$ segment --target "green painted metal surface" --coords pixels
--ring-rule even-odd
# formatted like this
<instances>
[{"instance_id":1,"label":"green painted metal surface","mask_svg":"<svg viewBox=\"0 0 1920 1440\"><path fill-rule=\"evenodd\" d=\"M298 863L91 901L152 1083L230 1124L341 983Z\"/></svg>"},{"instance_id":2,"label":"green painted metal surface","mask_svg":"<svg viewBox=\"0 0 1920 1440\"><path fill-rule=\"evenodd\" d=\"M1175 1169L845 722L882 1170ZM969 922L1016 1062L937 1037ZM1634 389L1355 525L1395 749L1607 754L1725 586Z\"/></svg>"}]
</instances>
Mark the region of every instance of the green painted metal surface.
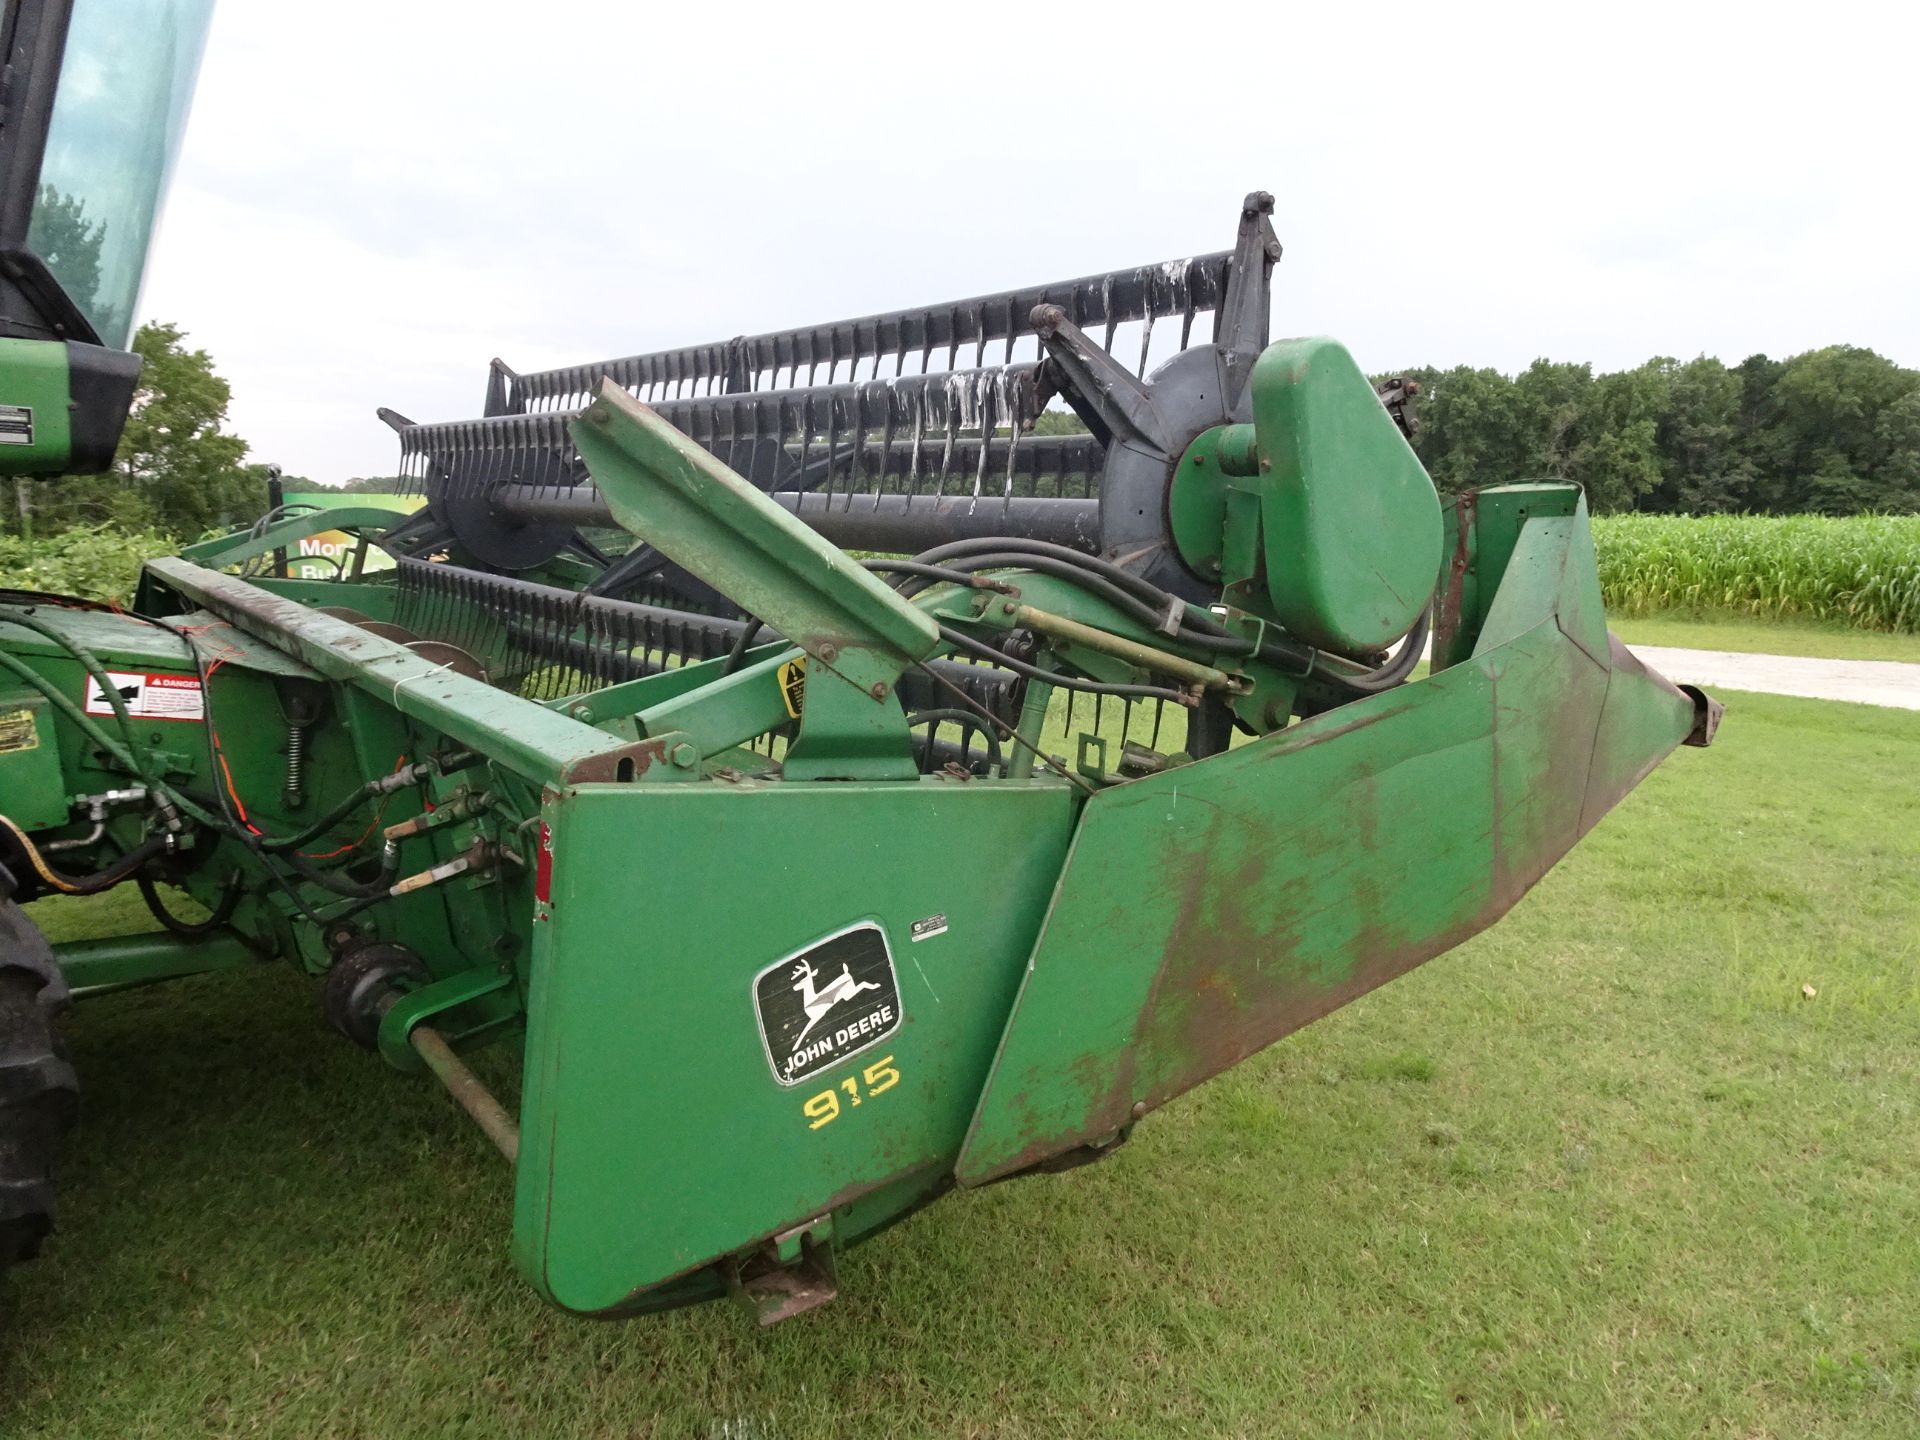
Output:
<instances>
[{"instance_id":1,"label":"green painted metal surface","mask_svg":"<svg viewBox=\"0 0 1920 1440\"><path fill-rule=\"evenodd\" d=\"M199 636L223 742L216 765L204 720L102 726L107 748L48 700L61 797L124 782L119 746L183 789L245 797L252 836L194 828L166 874L209 906L237 886L230 932L208 947L162 938L102 942L64 957L77 986L97 990L280 954L318 975L360 939L409 947L422 961L390 993L375 1047L393 1065L419 1068L408 1031L426 1023L458 1049L524 1036L513 1233L515 1262L544 1296L583 1314L631 1313L737 1291L766 1315L790 1313L777 1283L831 1290L833 1248L861 1240L950 1188L1106 1154L1143 1114L1240 1058L1489 925L1696 723L1700 704L1642 669L1605 631L1585 510L1572 486L1505 486L1437 508L1377 432L1391 423L1338 347L1296 341L1255 377L1254 426L1218 428L1187 456L1225 479L1174 499L1236 607L1219 618L1234 636L1336 637L1350 649L1437 590L1433 675L1347 704L1354 664L1318 657L1313 676L1155 626L1060 576L996 567L988 589L935 585L907 601L619 392L605 393L577 430L580 449L624 524L794 639L749 651L542 703L451 674L401 646L310 607L329 604L392 620L391 582L247 581L175 559L150 566L141 598ZM1051 685L1032 686L1001 778L915 772L896 684L905 668L953 647L938 626L988 644L1030 635L1034 662L1104 684L1179 683L1171 704L1224 699L1256 737L1198 762L1174 750L1131 768L1087 745L1077 768L1039 757ZM124 616L67 611L47 634L0 627L7 689L77 707L87 681L72 642L112 665L191 675L194 655L174 636ZM411 761L454 755L458 763L345 812L309 849L373 891L357 898L278 868L260 848ZM0 751L0 804L29 805L46 833L70 839L85 823L8 773ZM304 801L282 796L292 703L315 700ZM137 844L151 816L117 813L93 864ZM287 530L196 552L224 563L288 537Z\"/></svg>"},{"instance_id":2,"label":"green painted metal surface","mask_svg":"<svg viewBox=\"0 0 1920 1440\"><path fill-rule=\"evenodd\" d=\"M56 473L65 467L71 455L69 360L65 342L6 338L0 338L0 406L8 407L0 422L0 476L20 476Z\"/></svg>"},{"instance_id":3,"label":"green painted metal surface","mask_svg":"<svg viewBox=\"0 0 1920 1440\"><path fill-rule=\"evenodd\" d=\"M1232 583L1250 587L1260 576L1259 532L1260 505L1258 459L1229 468L1222 463L1221 442L1253 437L1251 425L1222 425L1205 431L1193 440L1176 465L1168 491L1167 518L1176 549L1187 568L1200 577L1223 586Z\"/></svg>"},{"instance_id":4,"label":"green painted metal surface","mask_svg":"<svg viewBox=\"0 0 1920 1440\"><path fill-rule=\"evenodd\" d=\"M335 530L362 530L377 534L406 520L411 512L395 508L370 505L347 505L291 516L256 534L249 531L202 541L182 548L180 557L207 568L223 568L297 544L301 539Z\"/></svg>"},{"instance_id":5,"label":"green painted metal surface","mask_svg":"<svg viewBox=\"0 0 1920 1440\"><path fill-rule=\"evenodd\" d=\"M177 978L261 963L265 957L231 933L193 940L161 932L72 942L55 947L61 970L77 999Z\"/></svg>"},{"instance_id":6,"label":"green painted metal surface","mask_svg":"<svg viewBox=\"0 0 1920 1440\"><path fill-rule=\"evenodd\" d=\"M1598 630L1598 589L1583 508L1573 516L1525 521L1472 658L1421 681L1341 708L1203 762L1106 791L1089 801L956 1173L963 1184L982 1183L1120 1136L1139 1117L1265 1045L1465 939L1499 918L1642 774L1690 733L1695 705Z\"/></svg>"},{"instance_id":7,"label":"green painted metal surface","mask_svg":"<svg viewBox=\"0 0 1920 1440\"><path fill-rule=\"evenodd\" d=\"M28 830L63 825L69 817L68 791L61 761L55 715L47 698L31 688L0 682L0 796L6 818Z\"/></svg>"},{"instance_id":8,"label":"green painted metal surface","mask_svg":"<svg viewBox=\"0 0 1920 1440\"><path fill-rule=\"evenodd\" d=\"M814 679L798 737L785 758L792 779L911 779L916 774L902 713L892 694L900 672L936 651L940 639L933 622L873 575L608 379L593 404L569 427L577 447L619 524L722 592L806 652Z\"/></svg>"},{"instance_id":9,"label":"green painted metal surface","mask_svg":"<svg viewBox=\"0 0 1920 1440\"><path fill-rule=\"evenodd\" d=\"M403 646L232 577L217 574L179 559L150 561L147 571L158 581L252 635L271 640L327 678L353 685L405 715L422 721L450 739L477 749L536 782L564 783L573 779L632 780L659 758L657 748L626 741L433 664Z\"/></svg>"},{"instance_id":10,"label":"green painted metal surface","mask_svg":"<svg viewBox=\"0 0 1920 1440\"><path fill-rule=\"evenodd\" d=\"M1168 512L1183 559L1199 574L1220 578L1232 603L1274 618L1301 640L1348 655L1376 651L1403 636L1424 608L1432 590L1442 546L1440 503L1430 480L1350 353L1333 339L1313 338L1277 342L1260 355L1250 378L1253 424L1220 427L1201 436L1181 459Z\"/></svg>"},{"instance_id":11,"label":"green painted metal surface","mask_svg":"<svg viewBox=\"0 0 1920 1440\"><path fill-rule=\"evenodd\" d=\"M897 670L932 653L939 643L935 626L885 584L608 379L593 405L570 427L575 443L618 521L627 529L708 582L795 643L828 669L839 669L846 651L883 656ZM862 689L869 682L864 672L847 678Z\"/></svg>"},{"instance_id":12,"label":"green painted metal surface","mask_svg":"<svg viewBox=\"0 0 1920 1440\"><path fill-rule=\"evenodd\" d=\"M559 1305L594 1313L644 1301L640 1292L791 1227L886 1190L898 1197L881 1211L847 1212L839 1236L870 1228L945 1184L1069 838L1073 797L1064 783L925 780L900 784L758 783L576 788L551 800L552 901L535 920L513 1250L524 1275ZM870 1047L783 1085L758 1027L754 979L812 942L869 921L885 930L897 984L899 1023Z\"/></svg>"}]
</instances>

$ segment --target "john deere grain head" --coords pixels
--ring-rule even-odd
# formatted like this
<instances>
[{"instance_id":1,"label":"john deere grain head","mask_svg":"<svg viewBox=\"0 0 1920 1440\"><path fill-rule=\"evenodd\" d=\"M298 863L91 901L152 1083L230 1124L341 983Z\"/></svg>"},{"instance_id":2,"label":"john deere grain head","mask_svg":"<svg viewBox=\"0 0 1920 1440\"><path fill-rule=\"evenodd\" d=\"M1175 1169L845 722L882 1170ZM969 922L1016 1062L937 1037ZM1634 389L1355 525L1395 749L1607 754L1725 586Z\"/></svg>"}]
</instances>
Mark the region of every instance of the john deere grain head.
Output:
<instances>
[{"instance_id":1,"label":"john deere grain head","mask_svg":"<svg viewBox=\"0 0 1920 1440\"><path fill-rule=\"evenodd\" d=\"M1 771L43 797L92 796L102 819L49 802L13 830L27 890L165 877L214 906L218 935L73 948L62 959L71 984L91 990L277 953L315 974L339 1028L401 1068L438 1074L514 1164L514 1258L538 1290L571 1311L615 1315L731 1293L776 1320L833 1294L835 1253L948 1190L1108 1157L1150 1112L1225 1067L1492 924L1674 745L1709 739L1718 707L1651 674L1607 633L1583 499L1574 486L1518 483L1442 500L1408 445L1405 382L1378 389L1336 341L1270 339L1271 198L1247 199L1230 250L972 299L523 375L495 361L478 419L395 426L423 511L285 516L148 566L138 620L48 606L0 613L0 650L21 706L65 739ZM259 568L313 528L346 526L396 563L318 583ZM100 687L126 674L172 679L184 727L162 761ZM495 1040L522 1046L517 1115L489 1096L459 1056Z\"/></svg>"}]
</instances>

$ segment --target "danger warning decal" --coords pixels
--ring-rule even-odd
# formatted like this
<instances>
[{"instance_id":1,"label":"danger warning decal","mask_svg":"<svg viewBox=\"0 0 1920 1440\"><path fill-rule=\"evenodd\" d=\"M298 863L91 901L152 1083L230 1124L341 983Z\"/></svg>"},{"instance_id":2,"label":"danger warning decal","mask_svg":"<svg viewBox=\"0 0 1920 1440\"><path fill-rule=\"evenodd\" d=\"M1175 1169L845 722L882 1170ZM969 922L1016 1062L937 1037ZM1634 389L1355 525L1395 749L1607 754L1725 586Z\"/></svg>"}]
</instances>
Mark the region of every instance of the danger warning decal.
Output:
<instances>
[{"instance_id":1,"label":"danger warning decal","mask_svg":"<svg viewBox=\"0 0 1920 1440\"><path fill-rule=\"evenodd\" d=\"M901 1016L896 977L885 931L870 920L830 935L771 965L754 977L753 994L763 1045L777 1083L787 1087L878 1044L899 1027Z\"/></svg>"},{"instance_id":2,"label":"danger warning decal","mask_svg":"<svg viewBox=\"0 0 1920 1440\"><path fill-rule=\"evenodd\" d=\"M106 676L116 688L130 717L141 719L200 722L205 718L203 693L199 679L194 675L108 671ZM99 681L90 677L84 710L89 716L112 716L116 712Z\"/></svg>"}]
</instances>

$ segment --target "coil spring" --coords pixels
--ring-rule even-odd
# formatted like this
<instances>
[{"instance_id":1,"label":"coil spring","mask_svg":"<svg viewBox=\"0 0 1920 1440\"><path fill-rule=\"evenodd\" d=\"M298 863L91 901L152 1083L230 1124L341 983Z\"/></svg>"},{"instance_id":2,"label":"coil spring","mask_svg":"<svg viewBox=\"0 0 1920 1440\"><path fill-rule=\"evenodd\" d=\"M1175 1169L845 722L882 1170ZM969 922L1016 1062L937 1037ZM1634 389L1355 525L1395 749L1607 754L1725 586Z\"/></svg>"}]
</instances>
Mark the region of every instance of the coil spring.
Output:
<instances>
[{"instance_id":1,"label":"coil spring","mask_svg":"<svg viewBox=\"0 0 1920 1440\"><path fill-rule=\"evenodd\" d=\"M307 731L305 726L290 724L287 736L283 801L288 809L298 809L304 801L304 777Z\"/></svg>"}]
</instances>

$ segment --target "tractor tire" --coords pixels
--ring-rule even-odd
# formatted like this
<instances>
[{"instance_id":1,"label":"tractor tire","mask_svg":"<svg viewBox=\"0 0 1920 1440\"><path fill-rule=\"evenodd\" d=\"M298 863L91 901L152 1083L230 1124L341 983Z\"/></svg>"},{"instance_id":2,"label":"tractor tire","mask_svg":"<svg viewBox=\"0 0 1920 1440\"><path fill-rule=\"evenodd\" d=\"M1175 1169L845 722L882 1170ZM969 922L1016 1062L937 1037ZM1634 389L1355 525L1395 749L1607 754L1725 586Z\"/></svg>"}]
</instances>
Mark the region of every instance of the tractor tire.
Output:
<instances>
[{"instance_id":1,"label":"tractor tire","mask_svg":"<svg viewBox=\"0 0 1920 1440\"><path fill-rule=\"evenodd\" d=\"M57 1018L70 1002L69 991L47 940L12 900L0 901L0 1279L13 1263L33 1258L53 1225L51 1169L56 1147L76 1120L79 1084L55 1027Z\"/></svg>"}]
</instances>

